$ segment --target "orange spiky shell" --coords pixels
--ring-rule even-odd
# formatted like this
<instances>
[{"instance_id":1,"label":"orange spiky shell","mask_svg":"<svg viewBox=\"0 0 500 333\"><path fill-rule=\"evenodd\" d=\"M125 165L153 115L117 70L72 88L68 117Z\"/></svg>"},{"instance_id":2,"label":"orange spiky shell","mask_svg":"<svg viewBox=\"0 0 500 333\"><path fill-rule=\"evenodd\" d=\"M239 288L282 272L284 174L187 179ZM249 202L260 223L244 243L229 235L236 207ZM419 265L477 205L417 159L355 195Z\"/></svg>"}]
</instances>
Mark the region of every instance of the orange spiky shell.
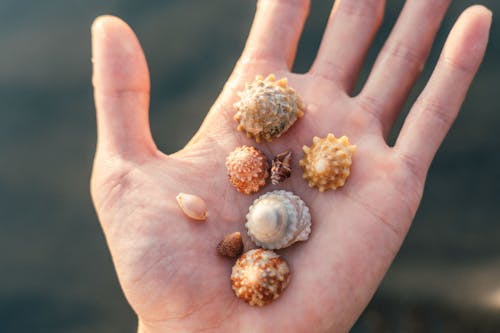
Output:
<instances>
[{"instance_id":1,"label":"orange spiky shell","mask_svg":"<svg viewBox=\"0 0 500 333\"><path fill-rule=\"evenodd\" d=\"M245 131L249 138L254 138L258 142L265 140L269 142L273 139L279 137L291 127L297 119L303 116L304 107L300 98L292 88L288 86L288 82L286 77L276 81L274 74L271 74L264 79L262 76L258 75L254 81L246 84L245 89L238 93L240 100L234 106L237 112L233 118L239 122L238 131Z\"/></svg>"},{"instance_id":2,"label":"orange spiky shell","mask_svg":"<svg viewBox=\"0 0 500 333\"><path fill-rule=\"evenodd\" d=\"M226 160L226 164L229 180L234 187L240 192L246 194L250 194L258 191L261 187L265 185L266 180L269 176L269 165L266 156L261 151L254 147L250 146L242 146L237 148L229 154Z\"/></svg>"},{"instance_id":3,"label":"orange spiky shell","mask_svg":"<svg viewBox=\"0 0 500 333\"><path fill-rule=\"evenodd\" d=\"M339 138L330 133L324 138L314 137L312 147L303 146L303 150L305 154L304 158L300 160L299 164L303 171L303 177L308 183L309 187L317 187L320 193L330 189L336 189L343 186L350 174L350 167L352 163L352 156L356 149L356 146L350 144L347 137L343 136Z\"/></svg>"},{"instance_id":4,"label":"orange spiky shell","mask_svg":"<svg viewBox=\"0 0 500 333\"><path fill-rule=\"evenodd\" d=\"M253 306L263 306L270 303L279 297L284 291L288 285L290 280L291 274L287 263L278 255L272 251L261 249L254 249L243 254L237 261L233 267L231 277L232 288L236 296Z\"/></svg>"}]
</instances>

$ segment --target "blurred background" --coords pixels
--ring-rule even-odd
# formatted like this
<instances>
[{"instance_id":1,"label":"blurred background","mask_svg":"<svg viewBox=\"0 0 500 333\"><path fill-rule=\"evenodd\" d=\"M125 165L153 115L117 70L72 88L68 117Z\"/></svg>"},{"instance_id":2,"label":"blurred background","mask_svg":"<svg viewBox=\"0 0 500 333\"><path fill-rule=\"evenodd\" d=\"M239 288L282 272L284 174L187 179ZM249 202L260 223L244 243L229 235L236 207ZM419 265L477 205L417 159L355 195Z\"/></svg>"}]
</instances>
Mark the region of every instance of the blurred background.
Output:
<instances>
[{"instance_id":1,"label":"blurred background","mask_svg":"<svg viewBox=\"0 0 500 333\"><path fill-rule=\"evenodd\" d=\"M159 147L167 153L180 149L195 131L222 87L241 51L254 14L255 2L248 0L181 1L93 0L0 0L0 332L135 332L136 318L128 306L119 287L107 248L91 203L88 186L95 143L95 119L91 83L90 25L94 17L101 14L117 14L130 23L137 33L148 58L152 79L151 122L154 136ZM405 243L379 290L352 332L500 332L500 141L498 127L500 123L500 25L494 22L488 52L460 115L431 167L422 204ZM306 72L317 50L332 2L313 0L311 14L301 41L295 68L297 72ZM457 17L472 1L454 0L444 21L428 64L412 95L412 101L430 74L446 36ZM389 0L384 23L370 53L360 81L364 80L404 1ZM500 2L492 0L478 0L494 11L494 19L500 10Z\"/></svg>"}]
</instances>

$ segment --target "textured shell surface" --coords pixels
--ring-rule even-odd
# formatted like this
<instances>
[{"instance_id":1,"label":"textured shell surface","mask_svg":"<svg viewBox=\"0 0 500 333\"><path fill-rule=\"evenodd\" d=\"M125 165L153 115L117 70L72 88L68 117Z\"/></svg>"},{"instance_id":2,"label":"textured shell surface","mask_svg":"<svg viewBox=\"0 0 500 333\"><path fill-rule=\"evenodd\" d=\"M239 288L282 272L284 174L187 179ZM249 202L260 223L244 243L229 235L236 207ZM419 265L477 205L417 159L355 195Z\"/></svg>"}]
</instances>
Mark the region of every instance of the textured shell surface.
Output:
<instances>
[{"instance_id":1,"label":"textured shell surface","mask_svg":"<svg viewBox=\"0 0 500 333\"><path fill-rule=\"evenodd\" d=\"M299 163L303 171L303 177L308 183L309 187L317 187L320 193L330 189L336 189L343 186L350 174L350 167L352 163L352 156L356 149L356 146L350 144L347 137L343 136L339 138L330 133L324 138L314 137L311 147L304 146L303 149L305 156Z\"/></svg>"},{"instance_id":2,"label":"textured shell surface","mask_svg":"<svg viewBox=\"0 0 500 333\"><path fill-rule=\"evenodd\" d=\"M268 249L278 249L287 247L298 241L303 241L307 240L311 231L311 217L308 208L302 199L290 192L279 190L266 193L255 200L249 209L246 219L247 221L245 225L249 235L253 242L259 246Z\"/></svg>"},{"instance_id":3,"label":"textured shell surface","mask_svg":"<svg viewBox=\"0 0 500 333\"><path fill-rule=\"evenodd\" d=\"M225 236L219 243L216 249L218 253L222 256L233 258L240 256L243 251L243 245L242 238L240 232L235 232Z\"/></svg>"},{"instance_id":4,"label":"textured shell surface","mask_svg":"<svg viewBox=\"0 0 500 333\"><path fill-rule=\"evenodd\" d=\"M250 146L240 146L230 153L226 159L226 166L229 180L234 187L240 192L246 194L250 194L258 191L261 187L265 185L266 180L269 176L269 164L265 155L261 151L254 147Z\"/></svg>"},{"instance_id":5,"label":"textured shell surface","mask_svg":"<svg viewBox=\"0 0 500 333\"><path fill-rule=\"evenodd\" d=\"M278 298L288 286L291 276L288 264L273 251L261 249L254 249L243 254L236 262L232 269L231 280L233 290L236 296L253 306L263 306L270 303Z\"/></svg>"},{"instance_id":6,"label":"textured shell surface","mask_svg":"<svg viewBox=\"0 0 500 333\"><path fill-rule=\"evenodd\" d=\"M271 173L271 181L274 186L285 180L291 176L291 168L292 152L289 150L279 154L274 158L272 162Z\"/></svg>"},{"instance_id":7,"label":"textured shell surface","mask_svg":"<svg viewBox=\"0 0 500 333\"><path fill-rule=\"evenodd\" d=\"M184 214L193 219L201 221L206 219L207 215L207 208L206 204L204 200L198 196L193 194L184 193L180 192L176 197L178 203Z\"/></svg>"},{"instance_id":8,"label":"textured shell surface","mask_svg":"<svg viewBox=\"0 0 500 333\"><path fill-rule=\"evenodd\" d=\"M298 118L303 117L304 107L300 98L295 91L289 86L286 77L276 81L274 74L271 74L264 79L260 74L252 83L247 83L244 90L238 93L240 100L234 104L236 111L234 119L239 122L237 129L246 132L248 137L254 137L257 142L261 142L263 140L270 141L274 138L278 138L292 126Z\"/></svg>"}]
</instances>

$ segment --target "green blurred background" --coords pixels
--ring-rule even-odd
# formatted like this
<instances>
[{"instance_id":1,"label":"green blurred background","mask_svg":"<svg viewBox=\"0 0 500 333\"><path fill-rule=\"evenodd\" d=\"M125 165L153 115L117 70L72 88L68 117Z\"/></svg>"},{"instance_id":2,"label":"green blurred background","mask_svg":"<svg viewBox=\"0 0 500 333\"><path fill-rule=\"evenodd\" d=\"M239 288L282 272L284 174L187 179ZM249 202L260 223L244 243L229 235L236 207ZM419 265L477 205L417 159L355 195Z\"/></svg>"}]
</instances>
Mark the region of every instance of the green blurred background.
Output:
<instances>
[{"instance_id":1,"label":"green blurred background","mask_svg":"<svg viewBox=\"0 0 500 333\"><path fill-rule=\"evenodd\" d=\"M94 17L101 14L115 14L129 22L138 34L148 59L152 78L151 123L158 147L168 153L181 148L195 131L222 87L241 51L254 14L255 2L248 0L175 1L91 0L0 0L0 11L0 332L134 332L136 319L121 293L106 245L90 200L88 185L95 142L95 118L91 85L90 25ZM500 77L500 27L494 22L488 52L460 115L431 167L422 204L405 244L375 297L352 332L500 332L500 140L498 136L500 123L499 81ZM304 73L314 58L333 1L313 0L312 11L300 44L295 70ZM429 76L447 33L459 14L472 1L454 0L444 21L428 64L412 96L412 101ZM404 1L389 0L384 23L370 53L361 80L365 78ZM477 1L486 5L496 14L500 9L499 1Z\"/></svg>"}]
</instances>

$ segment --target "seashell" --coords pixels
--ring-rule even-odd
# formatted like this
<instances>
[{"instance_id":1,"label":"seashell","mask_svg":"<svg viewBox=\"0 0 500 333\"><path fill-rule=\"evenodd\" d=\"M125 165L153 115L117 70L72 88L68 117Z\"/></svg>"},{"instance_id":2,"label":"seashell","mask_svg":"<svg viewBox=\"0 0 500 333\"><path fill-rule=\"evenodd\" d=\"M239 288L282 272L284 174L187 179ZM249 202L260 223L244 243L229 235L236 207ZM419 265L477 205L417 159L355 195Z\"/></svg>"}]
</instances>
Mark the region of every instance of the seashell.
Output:
<instances>
[{"instance_id":1,"label":"seashell","mask_svg":"<svg viewBox=\"0 0 500 333\"><path fill-rule=\"evenodd\" d=\"M180 192L176 197L178 203L184 213L189 217L196 220L205 220L207 216L207 209L205 201L198 196L191 194L184 193Z\"/></svg>"},{"instance_id":2,"label":"seashell","mask_svg":"<svg viewBox=\"0 0 500 333\"><path fill-rule=\"evenodd\" d=\"M222 256L234 258L240 256L243 251L243 245L242 238L240 232L235 232L225 236L221 242L217 246L217 252Z\"/></svg>"},{"instance_id":3,"label":"seashell","mask_svg":"<svg viewBox=\"0 0 500 333\"><path fill-rule=\"evenodd\" d=\"M278 249L287 247L298 241L303 241L307 240L311 231L311 218L308 207L305 204L298 196L290 192L279 190L266 193L255 200L249 209L246 219L246 226L250 237L254 243L261 247L268 249Z\"/></svg>"},{"instance_id":4,"label":"seashell","mask_svg":"<svg viewBox=\"0 0 500 333\"><path fill-rule=\"evenodd\" d=\"M305 156L299 163L303 171L303 177L308 183L310 187L317 187L321 193L330 189L336 189L343 186L350 173L350 167L352 163L352 156L356 149L356 146L350 144L347 137L343 136L339 138L330 133L327 137L322 139L317 137L313 137L313 143L310 147L304 146L303 149Z\"/></svg>"},{"instance_id":5,"label":"seashell","mask_svg":"<svg viewBox=\"0 0 500 333\"><path fill-rule=\"evenodd\" d=\"M291 166L292 152L289 150L277 155L272 161L271 174L271 181L274 186L291 176Z\"/></svg>"},{"instance_id":6,"label":"seashell","mask_svg":"<svg viewBox=\"0 0 500 333\"><path fill-rule=\"evenodd\" d=\"M226 164L229 180L234 187L240 192L247 194L250 194L257 191L264 185L266 180L269 176L269 165L266 156L261 151L254 147L248 146L242 146L237 148L229 154L226 160Z\"/></svg>"},{"instance_id":7,"label":"seashell","mask_svg":"<svg viewBox=\"0 0 500 333\"><path fill-rule=\"evenodd\" d=\"M273 138L278 138L292 126L298 118L303 116L304 107L300 98L296 93L294 89L290 88L286 78L275 81L275 74L271 74L264 79L260 74L252 83L247 83L244 90L238 93L240 100L234 106L237 112L233 118L239 122L238 131L246 131L248 138L254 137L258 143L263 139L270 142Z\"/></svg>"},{"instance_id":8,"label":"seashell","mask_svg":"<svg viewBox=\"0 0 500 333\"><path fill-rule=\"evenodd\" d=\"M233 267L231 276L232 288L236 296L253 306L263 306L270 303L279 297L289 284L291 274L287 263L275 253L273 251L261 249L254 249L245 253L238 259Z\"/></svg>"}]
</instances>

